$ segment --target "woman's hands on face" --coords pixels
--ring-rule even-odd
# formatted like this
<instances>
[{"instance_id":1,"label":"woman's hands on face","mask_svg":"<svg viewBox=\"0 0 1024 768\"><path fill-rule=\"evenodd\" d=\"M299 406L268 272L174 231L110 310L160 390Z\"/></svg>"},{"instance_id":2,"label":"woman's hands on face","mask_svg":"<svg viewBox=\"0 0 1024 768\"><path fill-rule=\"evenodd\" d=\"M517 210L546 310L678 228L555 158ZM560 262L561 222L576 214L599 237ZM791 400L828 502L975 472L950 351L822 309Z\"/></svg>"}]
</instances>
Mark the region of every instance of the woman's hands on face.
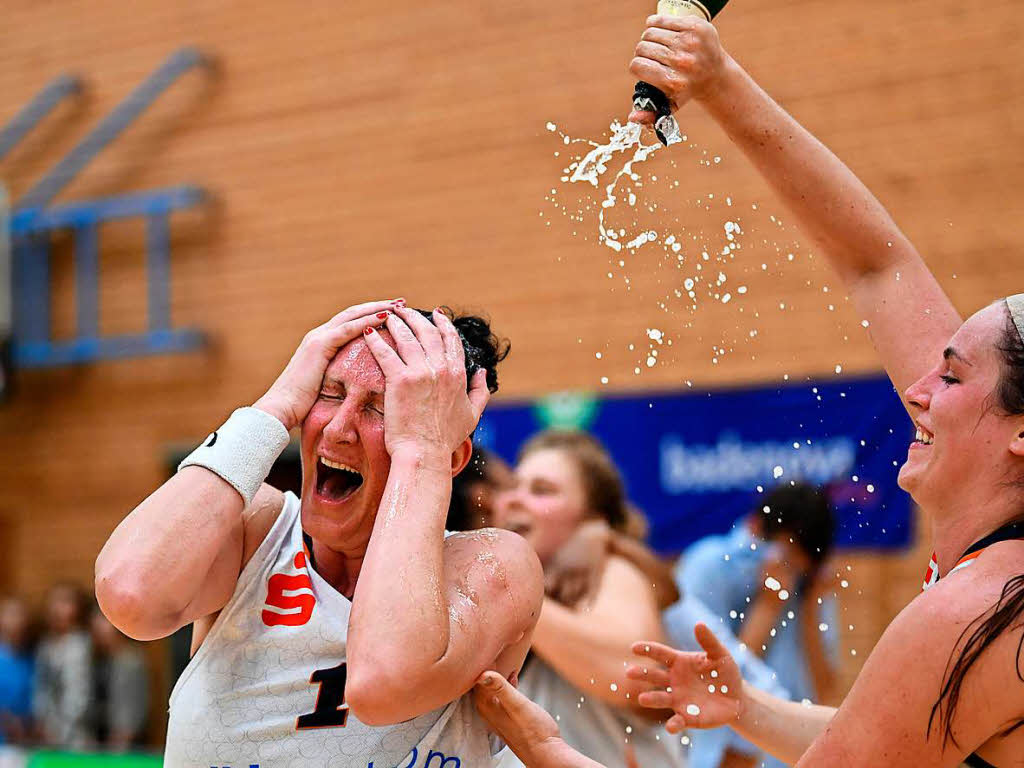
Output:
<instances>
[{"instance_id":1,"label":"woman's hands on face","mask_svg":"<svg viewBox=\"0 0 1024 768\"><path fill-rule=\"evenodd\" d=\"M253 406L274 416L289 430L301 424L317 399L326 369L340 348L362 334L366 329L384 322L389 313L404 305L403 299L364 303L349 307L321 325L309 331L302 340L288 364L266 393Z\"/></svg>"},{"instance_id":2,"label":"woman's hands on face","mask_svg":"<svg viewBox=\"0 0 1024 768\"><path fill-rule=\"evenodd\" d=\"M650 658L656 665L630 665L626 674L631 679L647 682L659 689L640 693L638 699L642 706L657 709L673 709L675 713L666 723L666 730L675 734L686 728L714 728L734 722L740 715L743 680L737 664L728 651L706 625L700 623L695 626L695 636L704 652L683 652L655 642L637 642L632 649L634 654Z\"/></svg>"},{"instance_id":3,"label":"woman's hands on face","mask_svg":"<svg viewBox=\"0 0 1024 768\"><path fill-rule=\"evenodd\" d=\"M393 458L400 452L409 451L418 458L428 455L449 462L452 453L474 430L489 399L485 370L479 370L474 376L468 391L463 345L451 320L439 308L433 311L433 323L414 310L398 306L386 319L386 327L395 342L396 349L392 348L372 326L365 328L366 342L385 375L384 422L385 445Z\"/></svg>"},{"instance_id":4,"label":"woman's hands on face","mask_svg":"<svg viewBox=\"0 0 1024 768\"><path fill-rule=\"evenodd\" d=\"M714 91L725 69L727 57L722 47L715 26L694 16L679 17L656 15L647 18L647 27L636 47L629 69L637 78L657 87L667 96L674 112L692 98L701 100ZM656 116L651 112L634 110L628 118L632 121L652 125Z\"/></svg>"}]
</instances>

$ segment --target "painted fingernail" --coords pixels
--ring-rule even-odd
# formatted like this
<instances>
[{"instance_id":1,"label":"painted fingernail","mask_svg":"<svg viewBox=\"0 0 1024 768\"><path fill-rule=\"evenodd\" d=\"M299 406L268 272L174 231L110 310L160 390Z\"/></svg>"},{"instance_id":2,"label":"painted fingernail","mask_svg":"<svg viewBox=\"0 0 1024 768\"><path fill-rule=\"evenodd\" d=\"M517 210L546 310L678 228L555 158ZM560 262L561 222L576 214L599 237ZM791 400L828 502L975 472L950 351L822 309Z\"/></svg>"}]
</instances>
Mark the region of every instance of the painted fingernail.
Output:
<instances>
[{"instance_id":1,"label":"painted fingernail","mask_svg":"<svg viewBox=\"0 0 1024 768\"><path fill-rule=\"evenodd\" d=\"M364 335L368 335L372 334L376 330L371 326L369 326L364 329Z\"/></svg>"},{"instance_id":2,"label":"painted fingernail","mask_svg":"<svg viewBox=\"0 0 1024 768\"><path fill-rule=\"evenodd\" d=\"M398 298L391 303L395 305L396 306L404 306L406 302L404 298Z\"/></svg>"},{"instance_id":3,"label":"painted fingernail","mask_svg":"<svg viewBox=\"0 0 1024 768\"><path fill-rule=\"evenodd\" d=\"M376 317L379 319L385 319L389 316L389 312L384 311L382 312L377 313Z\"/></svg>"}]
</instances>

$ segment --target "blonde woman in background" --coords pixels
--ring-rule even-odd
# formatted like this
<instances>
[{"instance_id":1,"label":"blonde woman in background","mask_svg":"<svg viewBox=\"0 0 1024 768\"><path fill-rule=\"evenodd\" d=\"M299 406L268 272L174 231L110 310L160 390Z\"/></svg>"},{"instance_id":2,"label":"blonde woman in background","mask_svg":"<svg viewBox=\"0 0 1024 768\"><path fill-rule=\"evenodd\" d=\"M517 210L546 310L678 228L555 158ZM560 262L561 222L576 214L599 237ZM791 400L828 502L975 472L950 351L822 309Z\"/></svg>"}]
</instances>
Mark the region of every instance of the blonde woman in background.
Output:
<instances>
[{"instance_id":1,"label":"blonde woman in background","mask_svg":"<svg viewBox=\"0 0 1024 768\"><path fill-rule=\"evenodd\" d=\"M544 568L548 592L533 636L532 653L517 681L522 693L559 718L564 739L579 751L613 768L634 764L645 766L679 764L681 753L678 738L669 738L639 705L637 694L646 687L625 677L632 641L643 631L662 638L658 597L649 574L614 550L606 555L608 536L602 536L600 529L622 532L630 520L622 480L609 455L596 439L583 433L551 431L537 435L522 448L513 486L496 495L496 524L519 533L533 546ZM584 547L597 545L599 566L592 593L585 597L589 576L574 580L582 587L566 587L566 579L551 578L554 571L563 571L567 547L580 547L582 539ZM503 768L522 764L511 754L501 764Z\"/></svg>"}]
</instances>

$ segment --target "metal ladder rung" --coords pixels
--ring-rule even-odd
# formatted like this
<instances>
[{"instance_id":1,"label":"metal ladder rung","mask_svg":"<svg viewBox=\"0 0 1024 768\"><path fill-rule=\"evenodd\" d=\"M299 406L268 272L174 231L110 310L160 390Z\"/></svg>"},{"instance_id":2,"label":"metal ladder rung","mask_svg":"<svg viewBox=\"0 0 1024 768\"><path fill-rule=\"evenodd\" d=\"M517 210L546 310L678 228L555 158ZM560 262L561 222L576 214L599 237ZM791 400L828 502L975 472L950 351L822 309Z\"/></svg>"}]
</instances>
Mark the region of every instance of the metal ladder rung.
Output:
<instances>
[{"instance_id":1,"label":"metal ladder rung","mask_svg":"<svg viewBox=\"0 0 1024 768\"><path fill-rule=\"evenodd\" d=\"M66 97L79 93L82 89L82 82L78 77L63 73L49 83L16 115L0 130L0 160L8 153L32 130Z\"/></svg>"},{"instance_id":2,"label":"metal ladder rung","mask_svg":"<svg viewBox=\"0 0 1024 768\"><path fill-rule=\"evenodd\" d=\"M209 59L195 47L185 47L172 54L167 60L116 107L94 129L23 196L17 203L17 208L42 208L49 204L64 187L103 149L111 142L147 108L181 75L194 67L208 63Z\"/></svg>"}]
</instances>

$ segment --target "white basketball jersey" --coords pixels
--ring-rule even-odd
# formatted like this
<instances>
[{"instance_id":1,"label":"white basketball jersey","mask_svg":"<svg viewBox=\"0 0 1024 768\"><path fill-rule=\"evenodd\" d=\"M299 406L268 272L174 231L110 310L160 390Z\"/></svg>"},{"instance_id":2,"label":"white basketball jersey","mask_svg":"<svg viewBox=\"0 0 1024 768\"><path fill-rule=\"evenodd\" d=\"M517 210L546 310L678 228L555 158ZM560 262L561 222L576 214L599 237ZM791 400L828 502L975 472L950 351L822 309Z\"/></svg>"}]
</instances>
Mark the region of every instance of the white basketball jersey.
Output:
<instances>
[{"instance_id":1,"label":"white basketball jersey","mask_svg":"<svg viewBox=\"0 0 1024 768\"><path fill-rule=\"evenodd\" d=\"M373 728L356 720L344 702L347 631L351 602L324 581L306 562L297 496L287 493L281 515L242 572L232 596L172 691L164 766L172 768L486 768L493 763L487 727L474 708L470 696L464 696L442 708L397 725Z\"/></svg>"}]
</instances>

